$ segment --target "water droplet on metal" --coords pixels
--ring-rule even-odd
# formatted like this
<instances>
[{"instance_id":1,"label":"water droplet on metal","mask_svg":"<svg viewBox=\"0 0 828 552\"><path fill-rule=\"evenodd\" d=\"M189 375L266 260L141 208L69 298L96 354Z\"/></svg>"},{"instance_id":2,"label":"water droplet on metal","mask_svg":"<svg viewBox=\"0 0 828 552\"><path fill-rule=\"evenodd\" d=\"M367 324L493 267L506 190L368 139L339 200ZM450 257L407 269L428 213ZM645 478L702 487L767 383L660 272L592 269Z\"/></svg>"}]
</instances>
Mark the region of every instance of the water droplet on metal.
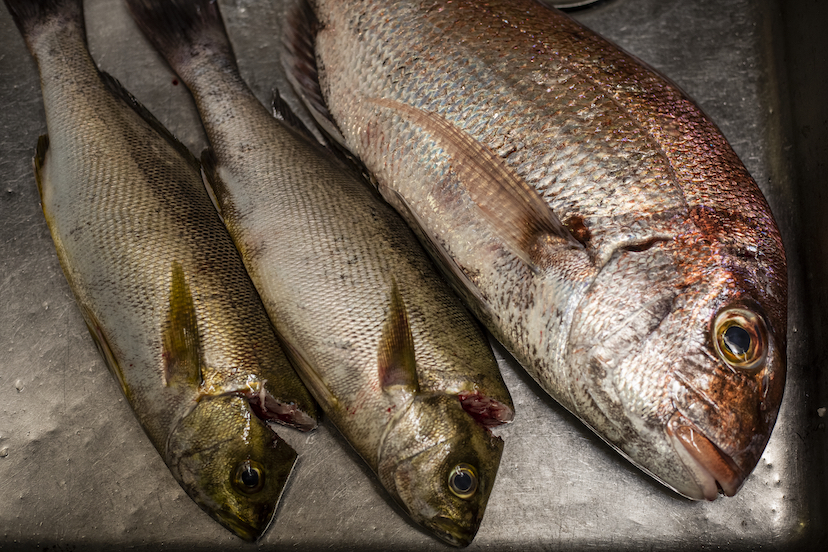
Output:
<instances>
[{"instance_id":1,"label":"water droplet on metal","mask_svg":"<svg viewBox=\"0 0 828 552\"><path fill-rule=\"evenodd\" d=\"M2 447L4 448L0 449L0 458L4 458L8 457L9 453L9 451L8 447Z\"/></svg>"},{"instance_id":2,"label":"water droplet on metal","mask_svg":"<svg viewBox=\"0 0 828 552\"><path fill-rule=\"evenodd\" d=\"M19 393L20 392L21 392L23 388L23 383L21 379L17 379L15 382L15 387Z\"/></svg>"}]
</instances>

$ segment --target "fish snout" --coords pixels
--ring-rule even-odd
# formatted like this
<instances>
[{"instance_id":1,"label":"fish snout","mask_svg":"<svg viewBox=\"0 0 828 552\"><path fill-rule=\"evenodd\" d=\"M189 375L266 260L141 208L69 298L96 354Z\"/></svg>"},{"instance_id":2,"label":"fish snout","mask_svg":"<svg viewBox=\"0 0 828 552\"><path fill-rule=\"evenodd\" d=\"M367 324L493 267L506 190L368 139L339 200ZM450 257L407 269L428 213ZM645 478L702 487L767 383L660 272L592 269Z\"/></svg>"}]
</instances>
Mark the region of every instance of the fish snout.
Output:
<instances>
[{"instance_id":1,"label":"fish snout","mask_svg":"<svg viewBox=\"0 0 828 552\"><path fill-rule=\"evenodd\" d=\"M697 489L676 489L690 498L713 501L718 497L720 492L727 496L734 496L741 486L751 469L744 469L729 455L718 446L695 425L677 411L667 424L666 432L679 457L697 484Z\"/></svg>"}]
</instances>

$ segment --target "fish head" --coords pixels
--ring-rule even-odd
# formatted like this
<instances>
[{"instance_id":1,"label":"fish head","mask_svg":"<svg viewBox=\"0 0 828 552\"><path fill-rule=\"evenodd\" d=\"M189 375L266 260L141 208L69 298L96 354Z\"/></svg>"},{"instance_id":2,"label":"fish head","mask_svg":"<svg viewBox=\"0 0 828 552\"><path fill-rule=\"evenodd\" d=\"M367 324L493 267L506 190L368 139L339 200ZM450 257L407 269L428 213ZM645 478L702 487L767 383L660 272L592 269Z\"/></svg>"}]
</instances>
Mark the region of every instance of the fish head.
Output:
<instances>
[{"instance_id":1,"label":"fish head","mask_svg":"<svg viewBox=\"0 0 828 552\"><path fill-rule=\"evenodd\" d=\"M215 397L202 398L191 412L181 420L169 437L166 454L167 463L173 474L187 493L201 508L222 525L243 539L253 542L264 533L274 516L277 505L297 457L297 453L253 413L247 399L234 395L223 395Z\"/></svg>"},{"instance_id":2,"label":"fish head","mask_svg":"<svg viewBox=\"0 0 828 552\"><path fill-rule=\"evenodd\" d=\"M384 486L415 521L449 544L460 547L468 545L475 536L483 516L499 465L503 447L503 441L477 422L463 410L460 400L454 396L437 394L424 396L417 395L407 408L397 419L380 446L378 474Z\"/></svg>"},{"instance_id":3,"label":"fish head","mask_svg":"<svg viewBox=\"0 0 828 552\"><path fill-rule=\"evenodd\" d=\"M645 250L617 251L590 286L575 313L568 345L570 377L578 383L571 390L574 408L596 432L631 461L669 487L688 498L714 500L721 493L733 497L758 462L770 436L782 398L786 369L786 285L783 261L762 267L710 251L709 245L687 244L674 240L652 245Z\"/></svg>"}]
</instances>

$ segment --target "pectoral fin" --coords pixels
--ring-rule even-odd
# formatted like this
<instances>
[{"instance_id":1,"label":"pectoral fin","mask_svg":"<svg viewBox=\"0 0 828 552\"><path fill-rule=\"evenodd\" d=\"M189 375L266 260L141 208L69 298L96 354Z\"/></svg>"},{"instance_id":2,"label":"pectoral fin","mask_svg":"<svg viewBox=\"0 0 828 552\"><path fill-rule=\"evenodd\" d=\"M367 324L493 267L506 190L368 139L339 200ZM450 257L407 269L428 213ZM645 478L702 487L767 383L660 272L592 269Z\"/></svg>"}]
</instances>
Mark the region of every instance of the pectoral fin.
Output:
<instances>
[{"instance_id":1,"label":"pectoral fin","mask_svg":"<svg viewBox=\"0 0 828 552\"><path fill-rule=\"evenodd\" d=\"M371 102L394 111L403 118L421 127L432 135L434 139L453 159L452 168L482 214L496 230L494 234L505 241L507 246L533 270L539 272L538 261L533 255L534 245L545 236L562 240L571 247L582 249L582 245L560 221L543 198L498 156L485 146L438 114L421 110L400 102L384 99L370 99Z\"/></svg>"},{"instance_id":2,"label":"pectoral fin","mask_svg":"<svg viewBox=\"0 0 828 552\"><path fill-rule=\"evenodd\" d=\"M201 366L202 362L200 339L194 302L181 264L173 261L168 315L166 327L163 333L163 353L165 386L183 385L200 386L202 382Z\"/></svg>"},{"instance_id":3,"label":"pectoral fin","mask_svg":"<svg viewBox=\"0 0 828 552\"><path fill-rule=\"evenodd\" d=\"M397 389L404 389L411 392L416 392L420 389L417 376L413 338L409 324L404 303L397 286L396 281L393 281L389 311L382 333L379 345L378 356L379 382L383 390L387 392L392 392Z\"/></svg>"}]
</instances>

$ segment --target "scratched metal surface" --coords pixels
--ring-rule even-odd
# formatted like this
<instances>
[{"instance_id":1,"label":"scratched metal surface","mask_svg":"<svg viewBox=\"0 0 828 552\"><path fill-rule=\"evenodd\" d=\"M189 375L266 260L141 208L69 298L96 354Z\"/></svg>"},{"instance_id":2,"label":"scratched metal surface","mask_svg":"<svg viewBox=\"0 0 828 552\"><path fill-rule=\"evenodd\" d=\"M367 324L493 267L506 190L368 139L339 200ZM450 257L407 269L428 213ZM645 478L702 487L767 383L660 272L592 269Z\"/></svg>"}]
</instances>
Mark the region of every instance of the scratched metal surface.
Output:
<instances>
[{"instance_id":1,"label":"scratched metal surface","mask_svg":"<svg viewBox=\"0 0 828 552\"><path fill-rule=\"evenodd\" d=\"M799 243L825 202L800 176L818 177L813 146L802 149L801 120L815 113L788 100L809 87L788 87L788 67L782 54L787 44L818 56L827 51L784 40L785 30L809 25L805 16L797 24L780 18L775 0L614 0L577 13L577 17L669 76L688 91L721 127L769 199L782 228L791 261L791 299L788 384L778 423L762 460L736 497L698 504L678 497L633 468L542 393L520 370L504 360L504 376L517 405L516 422L498 433L507 441L504 457L484 521L470 550L642 550L682 550L817 549L825 534L826 483L824 479L825 428L822 421L825 381L814 376L826 349L808 344L825 329L812 326L826 295L816 276L827 274L822 260L809 266L807 254L828 249L824 231ZM60 270L39 205L30 162L38 135L46 131L35 67L6 11L0 9L0 392L0 549L94 550L108 548L211 550L426 549L448 549L408 523L361 462L327 422L311 435L279 430L300 451L300 460L272 528L257 545L243 543L216 524L182 492L139 427L95 349ZM194 152L206 143L189 96L139 35L118 0L87 0L86 13L91 52L101 67L114 75ZM276 56L278 15L266 1L222 0L222 6L245 78L263 101L279 82Z\"/></svg>"}]
</instances>

